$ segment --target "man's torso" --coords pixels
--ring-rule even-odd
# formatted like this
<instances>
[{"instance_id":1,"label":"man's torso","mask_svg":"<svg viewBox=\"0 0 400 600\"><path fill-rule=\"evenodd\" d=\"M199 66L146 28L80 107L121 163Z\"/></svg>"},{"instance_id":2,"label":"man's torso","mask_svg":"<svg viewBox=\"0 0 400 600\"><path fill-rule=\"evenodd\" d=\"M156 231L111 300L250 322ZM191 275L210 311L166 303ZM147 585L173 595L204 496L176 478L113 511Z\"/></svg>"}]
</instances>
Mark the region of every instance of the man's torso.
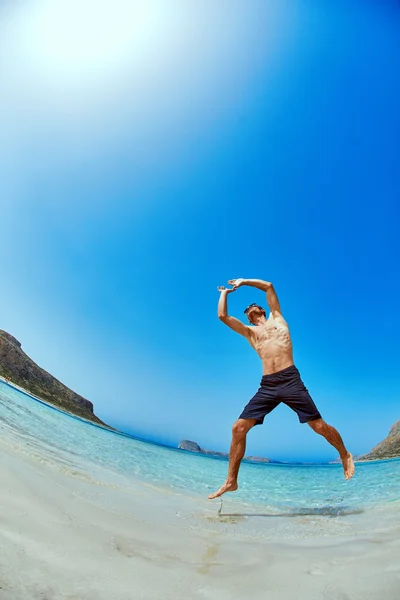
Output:
<instances>
[{"instance_id":1,"label":"man's torso","mask_svg":"<svg viewBox=\"0 0 400 600\"><path fill-rule=\"evenodd\" d=\"M293 356L292 345L289 328L282 316L273 317L271 313L265 324L251 327L249 341L260 357L263 365L263 374L265 375L277 372L293 365Z\"/></svg>"}]
</instances>

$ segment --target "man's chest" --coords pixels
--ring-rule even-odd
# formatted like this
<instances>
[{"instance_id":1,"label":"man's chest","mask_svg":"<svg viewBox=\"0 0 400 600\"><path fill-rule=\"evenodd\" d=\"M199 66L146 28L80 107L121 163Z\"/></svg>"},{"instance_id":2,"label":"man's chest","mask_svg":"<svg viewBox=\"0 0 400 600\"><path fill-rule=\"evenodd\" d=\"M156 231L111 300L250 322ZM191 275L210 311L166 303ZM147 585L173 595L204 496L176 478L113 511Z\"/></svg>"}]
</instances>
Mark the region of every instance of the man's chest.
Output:
<instances>
[{"instance_id":1,"label":"man's chest","mask_svg":"<svg viewBox=\"0 0 400 600\"><path fill-rule=\"evenodd\" d=\"M286 323L275 320L271 320L265 324L256 328L255 335L255 340L257 345L263 344L275 341L290 341L290 336L289 329Z\"/></svg>"}]
</instances>

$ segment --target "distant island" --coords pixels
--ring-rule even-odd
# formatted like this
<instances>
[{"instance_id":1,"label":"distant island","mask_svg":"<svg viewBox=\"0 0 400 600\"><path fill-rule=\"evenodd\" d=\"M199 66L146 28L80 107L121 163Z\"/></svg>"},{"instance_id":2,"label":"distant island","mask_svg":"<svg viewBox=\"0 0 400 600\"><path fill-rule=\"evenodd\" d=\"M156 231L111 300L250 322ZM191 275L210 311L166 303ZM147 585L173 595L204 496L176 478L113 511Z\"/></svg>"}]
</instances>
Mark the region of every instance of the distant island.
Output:
<instances>
[{"instance_id":1,"label":"distant island","mask_svg":"<svg viewBox=\"0 0 400 600\"><path fill-rule=\"evenodd\" d=\"M190 440L183 440L179 442L178 447L181 450L185 450L188 452L196 452L199 454L204 454L218 458L229 458L229 454L226 452L217 452L214 450L206 450L200 447L197 442L193 442ZM309 462L278 460L274 460L271 458L265 458L261 456L246 456L242 459L247 462L258 463L267 463L275 465L325 465L328 463L318 462Z\"/></svg>"},{"instance_id":2,"label":"distant island","mask_svg":"<svg viewBox=\"0 0 400 600\"><path fill-rule=\"evenodd\" d=\"M229 459L229 453L218 452L213 450L209 450L201 448L196 442L188 440L182 440L178 446L179 449L195 453L198 453L218 458ZM325 463L296 462L288 461L279 461L264 457L252 456L245 456L243 460L248 462L257 463L264 463L286 465L298 465L321 464L327 464Z\"/></svg>"},{"instance_id":3,"label":"distant island","mask_svg":"<svg viewBox=\"0 0 400 600\"><path fill-rule=\"evenodd\" d=\"M22 350L21 344L14 336L0 329L0 376L22 388L48 403L62 410L111 429L113 429L95 415L92 402L84 398L70 389L40 367Z\"/></svg>"},{"instance_id":4,"label":"distant island","mask_svg":"<svg viewBox=\"0 0 400 600\"><path fill-rule=\"evenodd\" d=\"M400 419L390 429L389 434L383 441L378 444L367 454L356 456L353 458L359 462L388 459L400 457ZM188 440L183 440L179 443L178 448L186 451L203 454L216 457L224 458L228 458L229 454L201 448L196 442ZM263 463L284 464L305 465L312 463L278 461L267 458L251 456L245 456L243 460L251 462ZM341 462L339 457L327 464L336 464ZM326 464L328 463L313 463L316 464Z\"/></svg>"},{"instance_id":5,"label":"distant island","mask_svg":"<svg viewBox=\"0 0 400 600\"><path fill-rule=\"evenodd\" d=\"M216 457L224 458L228 458L229 455L227 453L219 452L211 450L207 450L200 447L196 442L188 440L182 440L178 446L179 449L189 451L191 452L204 454ZM273 463L278 463L278 461L274 461L268 458L249 456L245 456L243 460L254 462Z\"/></svg>"}]
</instances>

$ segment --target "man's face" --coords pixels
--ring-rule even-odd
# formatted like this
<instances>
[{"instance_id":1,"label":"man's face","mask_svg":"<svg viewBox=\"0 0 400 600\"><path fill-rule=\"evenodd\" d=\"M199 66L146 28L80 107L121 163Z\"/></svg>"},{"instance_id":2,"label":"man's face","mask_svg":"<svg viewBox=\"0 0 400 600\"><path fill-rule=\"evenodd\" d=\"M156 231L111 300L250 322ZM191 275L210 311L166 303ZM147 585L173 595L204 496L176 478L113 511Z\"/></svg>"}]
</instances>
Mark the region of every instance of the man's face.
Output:
<instances>
[{"instance_id":1,"label":"man's face","mask_svg":"<svg viewBox=\"0 0 400 600\"><path fill-rule=\"evenodd\" d=\"M250 308L247 312L247 316L250 323L254 324L261 316L265 316L265 311L261 307L255 306Z\"/></svg>"}]
</instances>

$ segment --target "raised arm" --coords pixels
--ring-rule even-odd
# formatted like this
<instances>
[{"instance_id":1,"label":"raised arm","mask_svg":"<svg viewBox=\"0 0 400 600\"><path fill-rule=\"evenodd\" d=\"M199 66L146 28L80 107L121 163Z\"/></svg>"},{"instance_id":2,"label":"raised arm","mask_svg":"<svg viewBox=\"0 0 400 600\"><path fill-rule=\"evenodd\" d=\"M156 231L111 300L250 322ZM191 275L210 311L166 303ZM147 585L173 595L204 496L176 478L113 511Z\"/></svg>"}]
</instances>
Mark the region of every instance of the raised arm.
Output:
<instances>
[{"instance_id":1,"label":"raised arm","mask_svg":"<svg viewBox=\"0 0 400 600\"><path fill-rule=\"evenodd\" d=\"M266 292L266 298L270 309L273 316L281 315L281 311L279 301L277 295L272 284L273 283L258 279L234 279L227 282L232 285L234 290L244 285L251 286Z\"/></svg>"},{"instance_id":2,"label":"raised arm","mask_svg":"<svg viewBox=\"0 0 400 600\"><path fill-rule=\"evenodd\" d=\"M218 318L236 332L242 335L247 338L250 336L251 332L250 328L234 317L228 315L227 306L227 297L229 293L233 292L237 288L227 289L223 286L218 287L218 291L220 291L220 296L218 304Z\"/></svg>"}]
</instances>

